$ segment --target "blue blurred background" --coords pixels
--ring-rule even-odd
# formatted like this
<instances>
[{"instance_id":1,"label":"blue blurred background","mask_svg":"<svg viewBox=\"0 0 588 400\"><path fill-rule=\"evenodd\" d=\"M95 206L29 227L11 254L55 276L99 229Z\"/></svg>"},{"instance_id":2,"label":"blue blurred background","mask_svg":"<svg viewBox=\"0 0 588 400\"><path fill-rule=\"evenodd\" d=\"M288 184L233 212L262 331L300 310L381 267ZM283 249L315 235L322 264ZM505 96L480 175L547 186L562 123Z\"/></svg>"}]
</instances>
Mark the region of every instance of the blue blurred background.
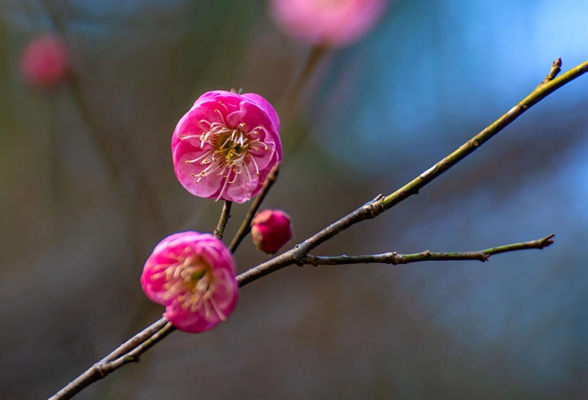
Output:
<instances>
[{"instance_id":1,"label":"blue blurred background","mask_svg":"<svg viewBox=\"0 0 588 400\"><path fill-rule=\"evenodd\" d=\"M261 94L275 105L281 117L286 154L281 176L264 206L284 209L293 217L295 244L380 193L390 193L438 161L515 105L545 77L553 61L561 55L564 71L588 59L588 3L584 0L469 0L395 0L371 34L347 48L326 51L296 100L291 95L312 49L281 34L268 16L265 2L252 0L94 1L0 1L0 270L0 392L5 399L45 399L127 338L160 316L162 309L144 298L138 283L143 263L156 243L165 235L181 230L213 231L222 205L190 196L175 179L170 156L170 137L176 123L200 94L208 90L238 88ZM139 364L128 366L76 396L81 399L326 399L431 399L577 399L588 396L588 84L586 75L554 93L445 175L413 197L377 219L356 226L317 249L316 254L476 250L555 234L555 244L547 249L494 256L489 263L445 262L401 266L369 265L285 269L243 288L239 305L229 322L197 336L177 332L144 356ZM73 78L53 91L36 91L25 85L18 71L19 58L28 41L49 31L63 35L71 54ZM236 254L241 271L266 259L247 239ZM226 237L231 238L247 208L235 205Z\"/></svg>"}]
</instances>

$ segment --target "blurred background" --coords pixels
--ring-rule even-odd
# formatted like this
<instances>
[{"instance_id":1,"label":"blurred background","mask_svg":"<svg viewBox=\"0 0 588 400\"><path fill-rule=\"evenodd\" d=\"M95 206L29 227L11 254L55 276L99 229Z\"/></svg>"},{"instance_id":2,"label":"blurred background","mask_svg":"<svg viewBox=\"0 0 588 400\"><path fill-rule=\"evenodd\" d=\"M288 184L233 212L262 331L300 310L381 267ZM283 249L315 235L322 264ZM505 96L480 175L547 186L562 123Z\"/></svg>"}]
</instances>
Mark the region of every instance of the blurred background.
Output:
<instances>
[{"instance_id":1,"label":"blurred background","mask_svg":"<svg viewBox=\"0 0 588 400\"><path fill-rule=\"evenodd\" d=\"M164 309L147 301L138 280L145 260L162 237L180 230L213 231L223 204L193 197L174 179L169 143L175 124L202 92L235 88L260 94L274 104L282 120L282 135L286 152L280 178L263 206L283 209L292 216L295 236L287 249L376 196L393 192L483 129L533 90L560 55L564 71L588 59L588 3L584 0L469 0L394 0L371 31L351 45L316 52L311 45L293 40L275 25L262 0L87 1L5 0L0 2L0 290L0 392L3 399L41 399L50 396L123 341L158 318ZM365 265L287 268L246 286L229 322L198 336L176 332L135 363L80 392L78 399L391 399L588 399L588 76L583 76L547 98L457 166L416 195L375 220L357 225L314 251L316 255L433 251L470 251L557 234L550 248L495 256L488 262L433 262L403 266ZM21 56L31 41L45 34L60 35L69 55L69 73L49 89L35 86L23 77ZM267 259L246 238L236 254L240 272ZM225 238L230 241L249 205L235 205ZM301 77L312 54L320 54L306 80Z\"/></svg>"}]
</instances>

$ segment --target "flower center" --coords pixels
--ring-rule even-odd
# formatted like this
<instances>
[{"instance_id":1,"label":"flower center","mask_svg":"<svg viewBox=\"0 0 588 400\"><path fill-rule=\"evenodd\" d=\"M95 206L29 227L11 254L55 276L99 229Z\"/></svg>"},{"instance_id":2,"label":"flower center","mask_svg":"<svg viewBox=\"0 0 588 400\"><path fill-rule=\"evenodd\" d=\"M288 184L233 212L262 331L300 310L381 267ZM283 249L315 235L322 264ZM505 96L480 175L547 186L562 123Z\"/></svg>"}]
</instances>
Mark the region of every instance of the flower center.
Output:
<instances>
[{"instance_id":1,"label":"flower center","mask_svg":"<svg viewBox=\"0 0 588 400\"><path fill-rule=\"evenodd\" d=\"M192 174L196 184L205 177L214 173L224 179L224 183L217 198L220 199L228 184L234 183L240 174L245 173L249 183L253 180L252 173L259 175L259 168L255 158L260 156L257 152L258 150L267 151L269 146L260 141L259 137L262 126L258 126L252 129L248 130L244 122L235 127L230 127L226 122L223 115L219 110L214 111L221 116L221 122L211 122L202 119L200 122L208 125L208 130L199 135L186 135L180 139L199 138L200 146L204 153L191 160L186 160L186 164L197 163L205 167L199 174Z\"/></svg>"},{"instance_id":2,"label":"flower center","mask_svg":"<svg viewBox=\"0 0 588 400\"><path fill-rule=\"evenodd\" d=\"M166 280L164 287L166 290L166 297L171 298L175 297L177 302L180 303L182 308L194 312L204 307L206 316L209 318L213 311L217 314L220 319L224 321L226 317L217 307L212 297L215 289L215 279L213 275L211 266L203 260L195 256L191 255L186 257L182 256L178 257L178 263L170 265L164 272Z\"/></svg>"}]
</instances>

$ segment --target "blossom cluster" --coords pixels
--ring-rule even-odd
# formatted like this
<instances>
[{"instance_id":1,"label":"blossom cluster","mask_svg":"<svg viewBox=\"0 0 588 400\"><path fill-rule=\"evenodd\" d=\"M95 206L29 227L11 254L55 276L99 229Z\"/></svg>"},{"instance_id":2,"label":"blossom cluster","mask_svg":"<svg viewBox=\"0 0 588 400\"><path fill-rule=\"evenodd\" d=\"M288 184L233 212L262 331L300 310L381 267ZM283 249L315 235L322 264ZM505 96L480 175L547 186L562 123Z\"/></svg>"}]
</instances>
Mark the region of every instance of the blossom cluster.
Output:
<instances>
[{"instance_id":1,"label":"blossom cluster","mask_svg":"<svg viewBox=\"0 0 588 400\"><path fill-rule=\"evenodd\" d=\"M172 156L175 173L179 181L190 193L199 197L243 203L259 192L269 173L283 157L279 131L280 123L277 113L267 100L256 94L240 94L224 91L211 91L200 96L189 111L180 119L172 136ZM177 328L187 332L196 333L210 329L226 319L236 306L238 295L235 263L231 252L220 239L210 234L187 231L170 235L157 245L145 264L141 280L142 289L151 300L166 307L164 317ZM288 216L284 213L267 210L258 215L254 221L254 241L259 248L267 252L276 252L291 236Z\"/></svg>"},{"instance_id":2,"label":"blossom cluster","mask_svg":"<svg viewBox=\"0 0 588 400\"><path fill-rule=\"evenodd\" d=\"M282 160L282 146L279 134L280 122L277 113L269 102L259 95L251 93L243 94L217 90L201 95L186 114L180 119L172 135L171 147L175 176L188 192L199 197L238 203L244 203L260 192L269 173ZM194 232L180 232L167 237L156 246L145 265L141 279L143 290L150 299L166 307L164 317L179 329L194 333L208 330L227 318L236 305L238 294L235 263L231 252L216 236ZM373 26L385 8L386 0L272 0L270 8L274 20L290 35L319 46L341 46L356 41ZM253 242L260 250L270 254L276 253L292 236L290 217L282 210L266 210L257 214L250 225Z\"/></svg>"},{"instance_id":3,"label":"blossom cluster","mask_svg":"<svg viewBox=\"0 0 588 400\"><path fill-rule=\"evenodd\" d=\"M40 89L47 89L55 86L66 77L69 69L69 58L68 51L62 39L56 35L50 34L46 34L38 37L31 41L26 47L21 56L19 66L21 75L26 83L33 87Z\"/></svg>"},{"instance_id":4,"label":"blossom cluster","mask_svg":"<svg viewBox=\"0 0 588 400\"><path fill-rule=\"evenodd\" d=\"M181 184L192 194L200 197L244 203L259 192L268 174L282 158L282 145L279 134L280 124L277 113L267 100L254 93L240 94L218 90L201 95L189 111L180 119L172 136L172 155L175 173ZM235 276L236 270L233 255L220 239L210 234L194 232L180 232L167 237L158 244L145 264L141 278L141 285L146 295L153 301L166 307L164 317L177 328L187 332L197 333L207 330L226 320L237 304L238 286Z\"/></svg>"}]
</instances>

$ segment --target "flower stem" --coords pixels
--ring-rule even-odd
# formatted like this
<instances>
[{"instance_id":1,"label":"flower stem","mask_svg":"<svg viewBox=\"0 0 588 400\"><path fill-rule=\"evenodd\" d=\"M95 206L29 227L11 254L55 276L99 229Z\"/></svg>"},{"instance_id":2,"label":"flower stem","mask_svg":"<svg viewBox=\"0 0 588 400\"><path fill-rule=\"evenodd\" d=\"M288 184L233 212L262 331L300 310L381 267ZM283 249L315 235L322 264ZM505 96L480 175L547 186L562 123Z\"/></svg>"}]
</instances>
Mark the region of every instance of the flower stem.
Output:
<instances>
[{"instance_id":1,"label":"flower stem","mask_svg":"<svg viewBox=\"0 0 588 400\"><path fill-rule=\"evenodd\" d=\"M234 253L241 242L249 233L251 229L251 222L268 192L275 182L278 176L280 164L277 164L270 172L266 179L262 188L250 208L243 222L234 238L229 246L229 250Z\"/></svg>"},{"instance_id":2,"label":"flower stem","mask_svg":"<svg viewBox=\"0 0 588 400\"><path fill-rule=\"evenodd\" d=\"M224 201L223 207L221 213L216 229L214 230L214 234L218 239L222 240L226 226L228 222L231 217L230 213L232 202L230 201Z\"/></svg>"}]
</instances>

